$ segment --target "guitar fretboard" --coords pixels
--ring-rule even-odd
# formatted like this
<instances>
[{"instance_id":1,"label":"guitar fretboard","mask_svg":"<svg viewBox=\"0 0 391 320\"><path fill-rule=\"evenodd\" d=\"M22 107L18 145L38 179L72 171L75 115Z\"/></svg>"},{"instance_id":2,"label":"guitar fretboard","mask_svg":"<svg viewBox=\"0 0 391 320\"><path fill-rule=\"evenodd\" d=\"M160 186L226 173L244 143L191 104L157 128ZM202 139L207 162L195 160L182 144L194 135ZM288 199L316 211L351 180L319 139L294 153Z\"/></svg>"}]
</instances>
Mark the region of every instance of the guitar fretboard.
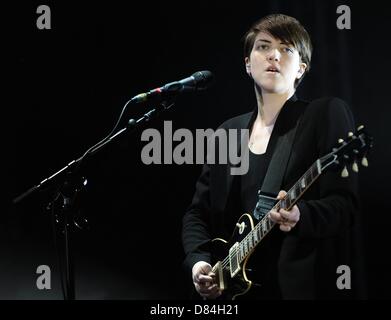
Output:
<instances>
[{"instance_id":1,"label":"guitar fretboard","mask_svg":"<svg viewBox=\"0 0 391 320\"><path fill-rule=\"evenodd\" d=\"M281 208L288 210L290 210L310 186L321 174L321 167L319 159L312 164L312 165L287 193L284 198L278 201L273 208L273 209L277 211ZM272 228L276 223L269 219L269 212L256 225L237 246L237 251L229 253L237 256L230 259L232 261L243 262ZM231 263L231 268L237 269L237 263L235 262L233 266Z\"/></svg>"}]
</instances>

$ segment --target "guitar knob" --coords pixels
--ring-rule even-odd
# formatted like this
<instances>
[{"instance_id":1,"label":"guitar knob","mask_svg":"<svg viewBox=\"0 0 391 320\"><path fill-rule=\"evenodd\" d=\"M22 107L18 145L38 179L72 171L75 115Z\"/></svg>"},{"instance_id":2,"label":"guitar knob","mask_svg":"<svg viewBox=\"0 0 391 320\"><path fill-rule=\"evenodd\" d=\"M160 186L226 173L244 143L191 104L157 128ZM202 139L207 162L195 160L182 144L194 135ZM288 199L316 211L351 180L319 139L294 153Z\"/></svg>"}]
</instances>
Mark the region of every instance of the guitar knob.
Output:
<instances>
[{"instance_id":1,"label":"guitar knob","mask_svg":"<svg viewBox=\"0 0 391 320\"><path fill-rule=\"evenodd\" d=\"M364 127L365 126L361 125L357 128L357 131L359 131L363 129Z\"/></svg>"},{"instance_id":2,"label":"guitar knob","mask_svg":"<svg viewBox=\"0 0 391 320\"><path fill-rule=\"evenodd\" d=\"M349 176L349 173L346 167L346 165L342 171L341 176L341 177L345 178Z\"/></svg>"},{"instance_id":3,"label":"guitar knob","mask_svg":"<svg viewBox=\"0 0 391 320\"><path fill-rule=\"evenodd\" d=\"M354 161L352 166L352 170L357 173L359 170L358 166L356 161Z\"/></svg>"},{"instance_id":4,"label":"guitar knob","mask_svg":"<svg viewBox=\"0 0 391 320\"><path fill-rule=\"evenodd\" d=\"M369 163L368 165L368 161L366 157L365 156L363 157L361 162L362 166L367 167L368 167Z\"/></svg>"},{"instance_id":5,"label":"guitar knob","mask_svg":"<svg viewBox=\"0 0 391 320\"><path fill-rule=\"evenodd\" d=\"M354 135L353 132L349 132L348 135L349 138L353 136Z\"/></svg>"},{"instance_id":6,"label":"guitar knob","mask_svg":"<svg viewBox=\"0 0 391 320\"><path fill-rule=\"evenodd\" d=\"M342 139L338 139L338 143L341 144L345 141Z\"/></svg>"}]
</instances>

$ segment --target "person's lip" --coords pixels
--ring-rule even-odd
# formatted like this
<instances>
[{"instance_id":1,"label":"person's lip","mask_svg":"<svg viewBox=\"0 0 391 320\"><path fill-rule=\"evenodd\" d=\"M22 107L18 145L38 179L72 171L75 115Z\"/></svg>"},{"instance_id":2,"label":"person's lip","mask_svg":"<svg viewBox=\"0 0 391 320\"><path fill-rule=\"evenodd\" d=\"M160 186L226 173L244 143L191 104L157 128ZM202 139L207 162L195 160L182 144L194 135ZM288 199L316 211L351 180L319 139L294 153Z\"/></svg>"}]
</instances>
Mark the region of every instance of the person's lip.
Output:
<instances>
[{"instance_id":1,"label":"person's lip","mask_svg":"<svg viewBox=\"0 0 391 320\"><path fill-rule=\"evenodd\" d=\"M280 73L280 70L277 66L271 65L269 66L268 66L266 70L267 72Z\"/></svg>"}]
</instances>

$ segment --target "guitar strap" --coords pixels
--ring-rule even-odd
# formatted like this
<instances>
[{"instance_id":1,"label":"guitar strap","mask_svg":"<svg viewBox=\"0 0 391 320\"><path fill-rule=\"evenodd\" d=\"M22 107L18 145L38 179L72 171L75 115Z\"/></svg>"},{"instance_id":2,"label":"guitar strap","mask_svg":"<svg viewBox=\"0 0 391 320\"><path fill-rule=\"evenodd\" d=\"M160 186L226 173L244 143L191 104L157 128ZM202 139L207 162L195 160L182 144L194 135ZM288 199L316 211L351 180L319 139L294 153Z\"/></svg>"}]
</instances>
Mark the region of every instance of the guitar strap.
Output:
<instances>
[{"instance_id":1,"label":"guitar strap","mask_svg":"<svg viewBox=\"0 0 391 320\"><path fill-rule=\"evenodd\" d=\"M289 103L293 105L286 106L289 108L283 108L279 117L276 122L275 133L273 130L270 142L272 150L265 155L269 164L262 186L258 192L258 199L257 204L253 212L253 216L257 219L260 220L273 208L277 201L276 198L281 188L283 180L287 167L296 133L297 127L298 127L303 113L307 104L306 102L296 100Z\"/></svg>"}]
</instances>

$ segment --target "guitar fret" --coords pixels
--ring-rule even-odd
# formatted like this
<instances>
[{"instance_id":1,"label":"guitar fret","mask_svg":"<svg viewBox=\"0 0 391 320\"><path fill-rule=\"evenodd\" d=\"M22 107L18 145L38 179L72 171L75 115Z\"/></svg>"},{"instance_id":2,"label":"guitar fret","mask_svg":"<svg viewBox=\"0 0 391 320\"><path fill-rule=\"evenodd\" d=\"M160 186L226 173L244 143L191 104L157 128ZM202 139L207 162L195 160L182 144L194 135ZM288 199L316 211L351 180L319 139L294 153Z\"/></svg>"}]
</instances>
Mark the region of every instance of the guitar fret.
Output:
<instances>
[{"instance_id":1,"label":"guitar fret","mask_svg":"<svg viewBox=\"0 0 391 320\"><path fill-rule=\"evenodd\" d=\"M300 195L301 191L300 193L300 189L299 185L296 184L295 187L295 193L298 195Z\"/></svg>"},{"instance_id":2,"label":"guitar fret","mask_svg":"<svg viewBox=\"0 0 391 320\"><path fill-rule=\"evenodd\" d=\"M272 221L270 219L266 219L267 221L266 220L267 224L267 231L271 230L270 229L273 225L272 226Z\"/></svg>"},{"instance_id":3,"label":"guitar fret","mask_svg":"<svg viewBox=\"0 0 391 320\"><path fill-rule=\"evenodd\" d=\"M258 234L258 230L256 228L254 231L254 238L256 244L259 240Z\"/></svg>"},{"instance_id":4,"label":"guitar fret","mask_svg":"<svg viewBox=\"0 0 391 320\"><path fill-rule=\"evenodd\" d=\"M262 231L263 235L262 235L263 237L266 232L266 223L265 219L263 220L262 221Z\"/></svg>"},{"instance_id":5,"label":"guitar fret","mask_svg":"<svg viewBox=\"0 0 391 320\"><path fill-rule=\"evenodd\" d=\"M308 173L309 171L309 177L311 181L311 183L314 179L313 170L313 165L312 165L309 170Z\"/></svg>"},{"instance_id":6,"label":"guitar fret","mask_svg":"<svg viewBox=\"0 0 391 320\"><path fill-rule=\"evenodd\" d=\"M250 251L254 246L253 243L253 239L251 235L251 231L248 235L249 247Z\"/></svg>"},{"instance_id":7,"label":"guitar fret","mask_svg":"<svg viewBox=\"0 0 391 320\"><path fill-rule=\"evenodd\" d=\"M289 194L290 199L294 201L296 197L296 191L294 187L288 194Z\"/></svg>"},{"instance_id":8,"label":"guitar fret","mask_svg":"<svg viewBox=\"0 0 391 320\"><path fill-rule=\"evenodd\" d=\"M305 189L306 187L306 177L304 176L300 181L301 189Z\"/></svg>"},{"instance_id":9,"label":"guitar fret","mask_svg":"<svg viewBox=\"0 0 391 320\"><path fill-rule=\"evenodd\" d=\"M286 204L285 208L284 206L285 209L290 207L292 202L291 198L289 197L287 197Z\"/></svg>"},{"instance_id":10,"label":"guitar fret","mask_svg":"<svg viewBox=\"0 0 391 320\"><path fill-rule=\"evenodd\" d=\"M297 184L299 189L299 190L300 195L303 191L304 190L302 186L301 179L300 179Z\"/></svg>"},{"instance_id":11,"label":"guitar fret","mask_svg":"<svg viewBox=\"0 0 391 320\"><path fill-rule=\"evenodd\" d=\"M317 174L320 174L321 172L321 166L319 158L316 162Z\"/></svg>"},{"instance_id":12,"label":"guitar fret","mask_svg":"<svg viewBox=\"0 0 391 320\"><path fill-rule=\"evenodd\" d=\"M261 224L258 224L257 227L258 230L257 231L259 237L261 240L263 236L261 228Z\"/></svg>"}]
</instances>

